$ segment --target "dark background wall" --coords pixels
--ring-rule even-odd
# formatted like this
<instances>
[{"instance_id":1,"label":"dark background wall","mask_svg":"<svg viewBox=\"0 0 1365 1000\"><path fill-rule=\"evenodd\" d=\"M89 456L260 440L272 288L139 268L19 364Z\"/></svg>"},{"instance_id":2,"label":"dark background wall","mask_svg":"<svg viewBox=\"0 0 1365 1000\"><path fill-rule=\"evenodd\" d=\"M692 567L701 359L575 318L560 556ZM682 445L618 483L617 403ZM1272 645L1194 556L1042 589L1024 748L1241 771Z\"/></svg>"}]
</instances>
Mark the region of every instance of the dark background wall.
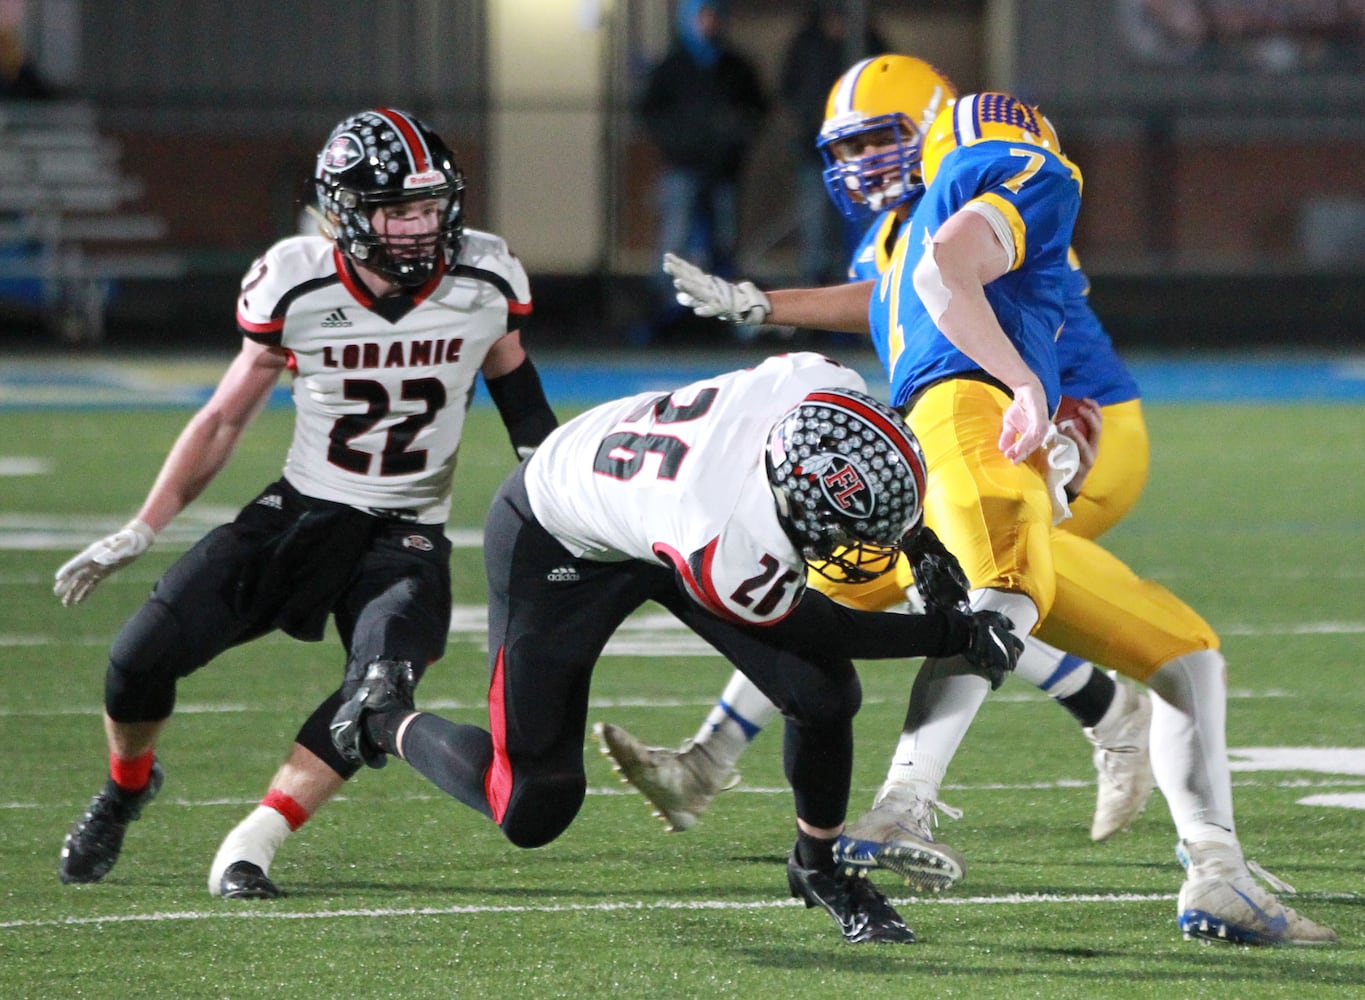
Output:
<instances>
[{"instance_id":1,"label":"dark background wall","mask_svg":"<svg viewBox=\"0 0 1365 1000\"><path fill-rule=\"evenodd\" d=\"M896 48L927 57L965 89L1011 89L1040 104L1059 126L1067 152L1085 171L1085 201L1075 243L1092 276L1094 300L1120 343L1142 346L1365 345L1359 317L1365 292L1365 49L1349 5L1257 4L1260 20L1171 27L1144 14L1149 8L1220 7L1103 0L950 3L846 0L850 12L873 23ZM98 129L120 147L119 169L142 186L124 210L165 220L158 246L182 256L186 269L174 279L120 279L109 301L103 343L224 343L233 339L232 304L237 279L254 255L297 226L297 195L330 124L359 107L388 102L417 112L448 136L470 178L471 224L490 227L490 194L499 182L489 161L488 0L340 4L323 0L246 0L216 5L140 0L113 2L19 3L31 49L41 56L78 39L75 67L52 56L66 96L94 107ZM627 70L610 79L601 115L612 211L599 264L569 272L541 269L528 258L545 335L615 342L640 307L643 276L655 265L649 192L657 159L628 115L646 62L667 42L667 0L620 0L600 6L607 51ZM788 126L778 117L755 140L744 201L744 264L751 275L770 284L794 280L797 249ZM731 0L733 42L753 57L773 87L784 46L796 29L801 4L782 0ZM11 343L42 338L51 332L20 308L1 316ZM1315 22L1303 10L1332 8L1334 20ZM716 333L705 326L687 333L703 339Z\"/></svg>"}]
</instances>

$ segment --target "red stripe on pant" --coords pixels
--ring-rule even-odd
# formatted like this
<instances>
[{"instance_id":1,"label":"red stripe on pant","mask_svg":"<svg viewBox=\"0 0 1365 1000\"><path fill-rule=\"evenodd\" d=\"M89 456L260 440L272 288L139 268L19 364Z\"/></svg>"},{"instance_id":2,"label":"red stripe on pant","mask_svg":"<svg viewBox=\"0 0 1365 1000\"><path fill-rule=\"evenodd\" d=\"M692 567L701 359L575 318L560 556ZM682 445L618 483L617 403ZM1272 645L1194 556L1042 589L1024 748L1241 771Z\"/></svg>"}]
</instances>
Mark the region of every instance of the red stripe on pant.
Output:
<instances>
[{"instance_id":1,"label":"red stripe on pant","mask_svg":"<svg viewBox=\"0 0 1365 1000\"><path fill-rule=\"evenodd\" d=\"M504 687L504 648L499 648L488 696L489 719L493 753L493 759L485 775L484 788L494 821L500 824L505 816L512 791L513 781L512 766L506 748L506 721Z\"/></svg>"}]
</instances>

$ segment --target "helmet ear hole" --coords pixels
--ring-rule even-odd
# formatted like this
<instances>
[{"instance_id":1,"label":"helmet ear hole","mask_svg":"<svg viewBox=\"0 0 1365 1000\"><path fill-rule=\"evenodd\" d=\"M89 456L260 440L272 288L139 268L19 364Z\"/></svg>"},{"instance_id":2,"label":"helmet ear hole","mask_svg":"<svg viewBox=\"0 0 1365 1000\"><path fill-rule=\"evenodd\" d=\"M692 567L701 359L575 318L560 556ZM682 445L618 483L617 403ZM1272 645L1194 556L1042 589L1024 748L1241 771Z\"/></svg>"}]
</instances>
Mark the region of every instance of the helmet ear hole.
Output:
<instances>
[{"instance_id":1,"label":"helmet ear hole","mask_svg":"<svg viewBox=\"0 0 1365 1000\"><path fill-rule=\"evenodd\" d=\"M809 565L830 579L860 582L890 571L898 555L901 538L921 519L925 474L922 451L898 414L874 398L852 390L830 389L813 392L784 415L771 430L766 456L766 469L782 527Z\"/></svg>"}]
</instances>

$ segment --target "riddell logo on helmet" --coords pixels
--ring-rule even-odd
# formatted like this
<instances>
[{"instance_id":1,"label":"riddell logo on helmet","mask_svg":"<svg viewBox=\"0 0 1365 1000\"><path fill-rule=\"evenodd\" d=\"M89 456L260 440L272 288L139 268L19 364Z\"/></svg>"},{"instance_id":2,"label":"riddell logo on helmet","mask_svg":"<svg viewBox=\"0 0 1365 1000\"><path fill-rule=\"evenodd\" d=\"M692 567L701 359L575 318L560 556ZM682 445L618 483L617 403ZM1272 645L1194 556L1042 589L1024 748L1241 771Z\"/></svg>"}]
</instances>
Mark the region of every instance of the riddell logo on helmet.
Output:
<instances>
[{"instance_id":1,"label":"riddell logo on helmet","mask_svg":"<svg viewBox=\"0 0 1365 1000\"><path fill-rule=\"evenodd\" d=\"M832 454L814 456L804 464L804 473L818 476L822 492L838 509L860 518L866 518L872 514L875 504L875 499L867 478L859 468L844 456Z\"/></svg>"},{"instance_id":2,"label":"riddell logo on helmet","mask_svg":"<svg viewBox=\"0 0 1365 1000\"><path fill-rule=\"evenodd\" d=\"M323 169L334 172L343 172L360 162L364 157L363 145L357 137L348 132L333 138L323 154Z\"/></svg>"},{"instance_id":3,"label":"riddell logo on helmet","mask_svg":"<svg viewBox=\"0 0 1365 1000\"><path fill-rule=\"evenodd\" d=\"M410 174L404 178L403 185L404 189L413 189L433 187L442 185L445 181L445 175L439 170L430 170L425 172Z\"/></svg>"}]
</instances>

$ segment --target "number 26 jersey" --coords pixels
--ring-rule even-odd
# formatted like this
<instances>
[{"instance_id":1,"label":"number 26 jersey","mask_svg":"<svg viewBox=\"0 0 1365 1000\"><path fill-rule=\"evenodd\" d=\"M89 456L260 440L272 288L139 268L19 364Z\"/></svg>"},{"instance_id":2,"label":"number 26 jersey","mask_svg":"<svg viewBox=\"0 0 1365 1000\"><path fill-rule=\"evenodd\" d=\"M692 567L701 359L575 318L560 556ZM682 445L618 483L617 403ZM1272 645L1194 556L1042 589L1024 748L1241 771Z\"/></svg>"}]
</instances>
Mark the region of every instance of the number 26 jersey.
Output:
<instances>
[{"instance_id":1,"label":"number 26 jersey","mask_svg":"<svg viewBox=\"0 0 1365 1000\"><path fill-rule=\"evenodd\" d=\"M596 561L657 560L673 568L687 593L706 609L728 620L760 624L778 621L794 607L805 589L805 563L779 522L764 460L769 433L781 416L813 390L834 387L866 391L861 375L817 354L799 353L770 358L756 367L695 382L672 392L648 392L598 406L556 429L526 464L526 485L532 508L540 523L575 556Z\"/></svg>"}]
</instances>

